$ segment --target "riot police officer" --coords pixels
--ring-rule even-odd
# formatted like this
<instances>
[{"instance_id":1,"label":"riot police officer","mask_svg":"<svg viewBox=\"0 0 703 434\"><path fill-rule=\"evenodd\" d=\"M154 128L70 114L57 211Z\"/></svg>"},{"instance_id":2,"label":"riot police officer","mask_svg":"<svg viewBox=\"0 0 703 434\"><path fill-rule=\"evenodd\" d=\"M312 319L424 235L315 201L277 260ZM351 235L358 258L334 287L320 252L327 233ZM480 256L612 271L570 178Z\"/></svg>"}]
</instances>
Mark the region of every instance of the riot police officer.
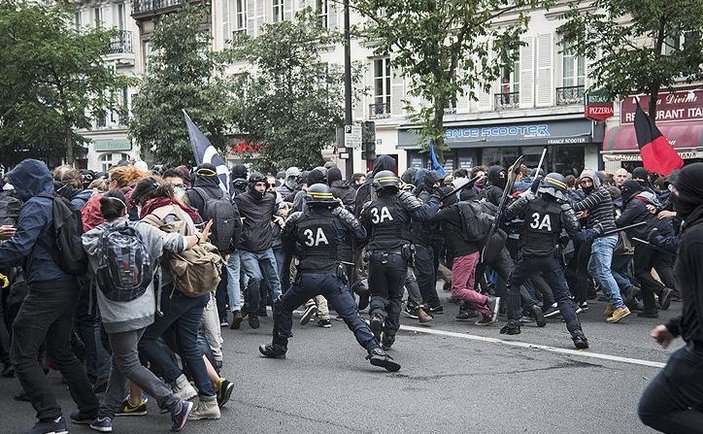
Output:
<instances>
[{"instance_id":1,"label":"riot police officer","mask_svg":"<svg viewBox=\"0 0 703 434\"><path fill-rule=\"evenodd\" d=\"M355 301L347 286L340 257L345 251L344 246L353 240L362 241L366 238L366 231L356 218L336 200L327 185L318 183L308 187L305 211L292 213L283 227L281 237L288 254L295 255L299 258L298 273L295 281L274 306L274 326L272 343L261 345L258 350L266 357L284 359L287 351L288 340L291 336L293 310L315 296L322 295L330 302L355 336L359 344L369 352L367 357L372 365L382 367L389 371L399 371L400 365L384 352L367 324L359 315Z\"/></svg>"},{"instance_id":2,"label":"riot police officer","mask_svg":"<svg viewBox=\"0 0 703 434\"><path fill-rule=\"evenodd\" d=\"M412 259L413 245L410 231L412 220L429 221L437 213L439 205L439 197L432 195L424 205L411 193L399 190L399 180L392 171L380 171L374 177L372 186L376 196L364 204L360 216L360 221L369 233L369 240L366 248L369 256L369 284L371 296L370 309L370 324L376 338L381 340L382 348L388 350L393 344L400 325L399 321L404 284L407 276L408 262Z\"/></svg>"},{"instance_id":3,"label":"riot police officer","mask_svg":"<svg viewBox=\"0 0 703 434\"><path fill-rule=\"evenodd\" d=\"M510 275L509 281L511 302L508 314L510 322L499 331L503 334L520 334L521 299L520 287L528 277L537 272L542 272L543 277L552 289L560 312L575 345L579 349L588 349L588 341L582 330L581 325L576 315L574 303L570 298L560 259L559 239L563 228L570 234L576 234L579 229L579 223L573 210L567 200L565 193L567 186L562 175L550 172L543 180L539 187L536 195L529 191L507 208L507 216L510 220L519 216L524 219L524 231L520 241L520 259Z\"/></svg>"}]
</instances>

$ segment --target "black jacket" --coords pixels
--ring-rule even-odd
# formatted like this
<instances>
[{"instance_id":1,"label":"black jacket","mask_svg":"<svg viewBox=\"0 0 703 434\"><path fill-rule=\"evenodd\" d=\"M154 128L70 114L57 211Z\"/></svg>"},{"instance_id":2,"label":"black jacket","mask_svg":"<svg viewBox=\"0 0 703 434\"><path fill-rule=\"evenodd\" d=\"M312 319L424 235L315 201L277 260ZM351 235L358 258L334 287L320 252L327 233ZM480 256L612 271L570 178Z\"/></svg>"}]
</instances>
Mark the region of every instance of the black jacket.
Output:
<instances>
[{"instance_id":1,"label":"black jacket","mask_svg":"<svg viewBox=\"0 0 703 434\"><path fill-rule=\"evenodd\" d=\"M675 268L675 273L682 293L683 309L682 314L668 321L665 325L674 336L681 336L685 342L693 342L697 346L703 347L703 254L703 206L699 206L687 219L680 240L678 258Z\"/></svg>"},{"instance_id":2,"label":"black jacket","mask_svg":"<svg viewBox=\"0 0 703 434\"><path fill-rule=\"evenodd\" d=\"M273 229L271 223L272 217L277 212L276 198L274 194L268 193L259 198L250 191L235 196L234 200L243 219L243 223L240 248L247 251L254 252L259 252L272 247L272 243Z\"/></svg>"},{"instance_id":3,"label":"black jacket","mask_svg":"<svg viewBox=\"0 0 703 434\"><path fill-rule=\"evenodd\" d=\"M330 187L330 189L335 198L339 198L347 209L353 210L355 199L356 194L356 190L352 187L348 181L344 180L333 181Z\"/></svg>"},{"instance_id":4,"label":"black jacket","mask_svg":"<svg viewBox=\"0 0 703 434\"><path fill-rule=\"evenodd\" d=\"M442 209L434 216L433 221L440 223L441 231L444 235L447 248L451 251L453 257L463 256L477 252L479 248L476 243L467 241L463 233L463 221L459 211L458 205L454 204Z\"/></svg>"}]
</instances>

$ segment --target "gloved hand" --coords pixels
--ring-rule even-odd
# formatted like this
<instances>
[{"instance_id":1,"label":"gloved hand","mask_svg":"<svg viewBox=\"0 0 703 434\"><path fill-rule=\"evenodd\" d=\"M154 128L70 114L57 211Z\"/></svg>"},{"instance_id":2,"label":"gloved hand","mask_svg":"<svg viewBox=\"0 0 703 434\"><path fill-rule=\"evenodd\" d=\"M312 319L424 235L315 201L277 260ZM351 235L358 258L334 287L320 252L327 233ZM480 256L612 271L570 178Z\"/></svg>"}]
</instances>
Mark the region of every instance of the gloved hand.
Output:
<instances>
[{"instance_id":1,"label":"gloved hand","mask_svg":"<svg viewBox=\"0 0 703 434\"><path fill-rule=\"evenodd\" d=\"M10 283L8 277L5 275L0 273L0 289L3 289L9 286Z\"/></svg>"}]
</instances>

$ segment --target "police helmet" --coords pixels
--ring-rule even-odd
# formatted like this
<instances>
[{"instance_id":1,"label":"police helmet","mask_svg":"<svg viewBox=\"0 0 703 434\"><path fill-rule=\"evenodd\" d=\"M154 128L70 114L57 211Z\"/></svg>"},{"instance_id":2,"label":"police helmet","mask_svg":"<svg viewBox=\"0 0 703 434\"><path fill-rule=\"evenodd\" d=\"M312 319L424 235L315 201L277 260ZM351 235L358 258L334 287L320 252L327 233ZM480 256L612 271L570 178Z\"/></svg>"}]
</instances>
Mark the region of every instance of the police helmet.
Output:
<instances>
[{"instance_id":1,"label":"police helmet","mask_svg":"<svg viewBox=\"0 0 703 434\"><path fill-rule=\"evenodd\" d=\"M538 192L550 195L558 199L563 200L567 200L566 194L567 186L564 176L558 173L553 172L546 175L542 181L540 187L538 188Z\"/></svg>"},{"instance_id":2,"label":"police helmet","mask_svg":"<svg viewBox=\"0 0 703 434\"><path fill-rule=\"evenodd\" d=\"M373 179L373 186L375 190L388 189L394 188L399 190L399 180L392 171L386 170L382 170L375 175Z\"/></svg>"},{"instance_id":3,"label":"police helmet","mask_svg":"<svg viewBox=\"0 0 703 434\"><path fill-rule=\"evenodd\" d=\"M307 204L326 204L324 205L336 204L337 202L332 193L330 189L326 184L320 183L316 183L307 188Z\"/></svg>"}]
</instances>

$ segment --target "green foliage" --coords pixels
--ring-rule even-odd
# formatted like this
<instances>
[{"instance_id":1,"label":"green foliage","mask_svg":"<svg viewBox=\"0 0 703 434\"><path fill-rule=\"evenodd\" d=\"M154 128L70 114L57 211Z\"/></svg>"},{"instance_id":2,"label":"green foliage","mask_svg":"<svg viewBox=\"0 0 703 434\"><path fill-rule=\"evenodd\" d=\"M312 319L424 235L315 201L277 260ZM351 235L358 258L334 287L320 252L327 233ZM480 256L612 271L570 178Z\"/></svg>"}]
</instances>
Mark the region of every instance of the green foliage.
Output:
<instances>
[{"instance_id":1,"label":"green foliage","mask_svg":"<svg viewBox=\"0 0 703 434\"><path fill-rule=\"evenodd\" d=\"M128 83L127 79L119 76L103 62L103 55L108 52L113 31L98 28L79 33L74 27L72 10L57 4L47 6L41 3L26 3L12 0L0 2L0 113L0 151L4 165L12 164L29 157L44 159L54 165L64 158L73 164L75 153L88 141L75 130L90 128L90 116L119 108L114 96Z\"/></svg>"},{"instance_id":2,"label":"green foliage","mask_svg":"<svg viewBox=\"0 0 703 434\"><path fill-rule=\"evenodd\" d=\"M227 107L229 118L245 141L259 145L259 159L252 161L257 169L270 173L278 169L294 165L300 167L314 167L323 164L321 150L335 142L336 126L341 125L343 117L343 73L337 65L323 63L320 56L327 48L340 41L340 35L318 25L316 17L309 8L296 14L295 20L263 25L261 35L255 38L243 35L233 41L230 53L233 62L245 62L253 64L255 72L239 74L231 84L232 99Z\"/></svg>"},{"instance_id":3,"label":"green foliage","mask_svg":"<svg viewBox=\"0 0 703 434\"><path fill-rule=\"evenodd\" d=\"M504 0L351 0L352 7L369 20L360 30L377 55L390 55L391 65L410 81L409 95L421 97L430 104L411 114L411 119L422 124L423 147L427 147L430 140L434 142L440 154L445 148L443 130L444 108L455 104L457 95L466 96L477 100L474 90L481 87L488 91L491 83L498 78L502 68L517 59L521 45L520 36L527 28L528 14L532 8L549 6L553 0L515 0L508 2ZM504 18L511 18L499 26L494 24Z\"/></svg>"},{"instance_id":4,"label":"green foliage","mask_svg":"<svg viewBox=\"0 0 703 434\"><path fill-rule=\"evenodd\" d=\"M703 46L700 33L703 29L703 0L597 0L589 3L575 2L564 16L568 21L558 29L564 34L564 43L570 44L576 53L594 61L590 69L590 77L594 79L596 87L601 88L613 99L631 94L645 93L651 96L649 110L650 115L655 114L657 97L661 89L665 88L671 91L676 83L697 81L703 79Z\"/></svg>"},{"instance_id":5,"label":"green foliage","mask_svg":"<svg viewBox=\"0 0 703 434\"><path fill-rule=\"evenodd\" d=\"M220 111L224 105L225 97L224 87L218 73L222 70L223 62L219 55L211 50L210 36L204 24L208 13L208 6L183 3L179 10L163 17L150 39L153 54L149 57L147 72L133 101L133 117L129 124L130 134L142 147L143 154L156 163L174 166L183 164L191 166L195 165L194 157L189 140L182 109L186 110L196 124L218 150L223 151L226 145L225 124Z\"/></svg>"}]
</instances>

